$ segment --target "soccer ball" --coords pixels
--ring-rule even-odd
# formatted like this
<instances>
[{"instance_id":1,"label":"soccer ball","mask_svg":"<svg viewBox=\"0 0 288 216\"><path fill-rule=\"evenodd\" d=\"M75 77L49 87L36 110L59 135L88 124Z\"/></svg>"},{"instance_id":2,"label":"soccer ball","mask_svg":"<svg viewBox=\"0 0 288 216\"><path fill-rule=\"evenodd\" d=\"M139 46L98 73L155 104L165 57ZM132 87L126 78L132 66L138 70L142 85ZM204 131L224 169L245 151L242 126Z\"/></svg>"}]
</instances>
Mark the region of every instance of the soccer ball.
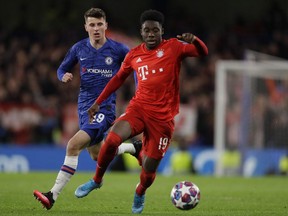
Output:
<instances>
[{"instance_id":1,"label":"soccer ball","mask_svg":"<svg viewBox=\"0 0 288 216\"><path fill-rule=\"evenodd\" d=\"M174 206L179 209L184 210L188 210L192 209L196 207L200 200L200 190L198 187L198 186L191 182L187 181L182 181L180 182L179 182L172 188L171 193L171 199Z\"/></svg>"}]
</instances>

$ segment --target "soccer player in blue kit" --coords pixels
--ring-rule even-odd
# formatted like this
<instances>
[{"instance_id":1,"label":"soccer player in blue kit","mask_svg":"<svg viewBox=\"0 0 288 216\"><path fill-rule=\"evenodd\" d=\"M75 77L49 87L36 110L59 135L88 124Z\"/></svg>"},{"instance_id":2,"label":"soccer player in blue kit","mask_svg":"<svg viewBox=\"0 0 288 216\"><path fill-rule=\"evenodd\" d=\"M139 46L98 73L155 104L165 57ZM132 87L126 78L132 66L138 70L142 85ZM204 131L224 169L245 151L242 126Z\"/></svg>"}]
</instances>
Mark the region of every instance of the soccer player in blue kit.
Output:
<instances>
[{"instance_id":1,"label":"soccer player in blue kit","mask_svg":"<svg viewBox=\"0 0 288 216\"><path fill-rule=\"evenodd\" d=\"M85 22L85 29L88 33L89 37L78 42L71 47L57 71L57 75L59 80L65 83L72 81L73 75L70 71L79 61L80 67L80 74L81 80L78 101L79 130L69 141L66 148L66 154L64 162L57 176L54 186L46 194L34 189L33 196L42 203L47 210L51 209L59 194L74 174L77 168L79 154L86 147L92 159L97 160L98 155L101 144L104 138L115 119L116 115L115 107L116 99L116 93L113 94L102 103L99 111L95 116L94 121L90 124L87 110L89 109L109 81L116 73L119 69L124 58L129 50L127 46L106 37L105 33L107 29L106 14L102 9L96 8L91 8L84 14ZM142 145L141 141L136 141L132 143L120 145L116 154L129 153L137 157Z\"/></svg>"}]
</instances>

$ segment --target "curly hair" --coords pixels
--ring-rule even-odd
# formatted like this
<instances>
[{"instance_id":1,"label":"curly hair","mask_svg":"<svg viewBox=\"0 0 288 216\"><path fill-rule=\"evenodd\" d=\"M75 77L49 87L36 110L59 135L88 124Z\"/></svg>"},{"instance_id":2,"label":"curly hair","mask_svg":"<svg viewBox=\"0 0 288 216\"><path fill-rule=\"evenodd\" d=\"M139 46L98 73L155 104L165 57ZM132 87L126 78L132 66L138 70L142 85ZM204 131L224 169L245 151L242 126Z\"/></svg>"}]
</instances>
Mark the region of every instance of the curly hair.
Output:
<instances>
[{"instance_id":1,"label":"curly hair","mask_svg":"<svg viewBox=\"0 0 288 216\"><path fill-rule=\"evenodd\" d=\"M156 21L160 23L162 26L164 23L164 18L165 20L163 13L159 11L151 9L145 11L141 14L140 19L140 24L142 25L145 21L150 20Z\"/></svg>"}]
</instances>

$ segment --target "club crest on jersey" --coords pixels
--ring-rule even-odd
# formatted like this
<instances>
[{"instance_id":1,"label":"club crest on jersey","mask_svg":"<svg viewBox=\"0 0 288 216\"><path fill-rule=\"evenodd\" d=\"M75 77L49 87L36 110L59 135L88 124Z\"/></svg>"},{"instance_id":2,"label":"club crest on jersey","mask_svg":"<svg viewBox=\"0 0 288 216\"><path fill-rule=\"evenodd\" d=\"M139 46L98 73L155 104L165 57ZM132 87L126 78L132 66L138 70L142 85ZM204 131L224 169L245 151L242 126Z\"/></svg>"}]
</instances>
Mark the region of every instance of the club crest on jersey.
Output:
<instances>
[{"instance_id":1,"label":"club crest on jersey","mask_svg":"<svg viewBox=\"0 0 288 216\"><path fill-rule=\"evenodd\" d=\"M161 58L164 54L164 50L162 49L158 49L156 52L156 56L159 58Z\"/></svg>"},{"instance_id":2,"label":"club crest on jersey","mask_svg":"<svg viewBox=\"0 0 288 216\"><path fill-rule=\"evenodd\" d=\"M113 63L113 59L111 57L107 57L105 58L105 62L107 65L111 65Z\"/></svg>"}]
</instances>

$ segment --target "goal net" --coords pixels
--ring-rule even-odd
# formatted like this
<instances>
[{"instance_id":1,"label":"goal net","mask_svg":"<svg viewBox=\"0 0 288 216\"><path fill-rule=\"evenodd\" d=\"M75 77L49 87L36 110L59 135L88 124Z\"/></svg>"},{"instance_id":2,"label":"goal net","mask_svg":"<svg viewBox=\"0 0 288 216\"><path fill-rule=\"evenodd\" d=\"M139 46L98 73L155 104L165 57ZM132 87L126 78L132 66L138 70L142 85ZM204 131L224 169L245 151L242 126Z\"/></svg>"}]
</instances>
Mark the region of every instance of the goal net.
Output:
<instances>
[{"instance_id":1,"label":"goal net","mask_svg":"<svg viewBox=\"0 0 288 216\"><path fill-rule=\"evenodd\" d=\"M245 175L253 165L249 164L245 160L247 152L252 150L271 149L287 149L288 137L288 64L286 61L272 60L267 56L256 59L254 53L250 52L249 60L241 61L224 60L218 62L216 66L215 116L215 148L220 157L216 162L215 172L217 176L236 174Z\"/></svg>"}]
</instances>

